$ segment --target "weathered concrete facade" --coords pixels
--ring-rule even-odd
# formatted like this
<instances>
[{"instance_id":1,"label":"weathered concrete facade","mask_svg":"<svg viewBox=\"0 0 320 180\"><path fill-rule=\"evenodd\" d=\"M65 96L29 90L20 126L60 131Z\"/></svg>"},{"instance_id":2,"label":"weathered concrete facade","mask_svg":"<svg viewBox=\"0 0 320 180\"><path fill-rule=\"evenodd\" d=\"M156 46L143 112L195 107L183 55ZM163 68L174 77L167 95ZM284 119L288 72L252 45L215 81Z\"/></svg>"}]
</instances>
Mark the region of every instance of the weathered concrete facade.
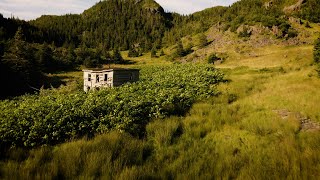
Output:
<instances>
[{"instance_id":1,"label":"weathered concrete facade","mask_svg":"<svg viewBox=\"0 0 320 180\"><path fill-rule=\"evenodd\" d=\"M120 86L128 82L134 82L139 81L139 70L137 69L123 69L117 68L119 69L89 69L83 70L84 74L84 91L86 92L90 90L91 89L98 89L102 87L113 87Z\"/></svg>"}]
</instances>

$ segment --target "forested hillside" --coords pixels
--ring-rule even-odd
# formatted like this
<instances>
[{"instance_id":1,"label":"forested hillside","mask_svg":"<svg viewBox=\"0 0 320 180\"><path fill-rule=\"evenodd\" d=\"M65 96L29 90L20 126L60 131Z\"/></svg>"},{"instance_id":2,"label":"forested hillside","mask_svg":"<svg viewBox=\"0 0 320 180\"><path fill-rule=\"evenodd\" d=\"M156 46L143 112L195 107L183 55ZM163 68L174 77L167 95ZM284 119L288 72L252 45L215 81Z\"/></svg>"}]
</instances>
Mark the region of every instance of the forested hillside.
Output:
<instances>
[{"instance_id":1,"label":"forested hillside","mask_svg":"<svg viewBox=\"0 0 320 180\"><path fill-rule=\"evenodd\" d=\"M150 50L153 46L160 47L161 45L161 39L165 31L170 28L170 19L169 14L165 13L161 6L151 0L136 1L132 0L121 1L115 0L109 0L100 2L80 15L50 16L43 16L34 21L29 22L33 25L43 30L48 31L53 35L58 34L62 34L64 39L58 39L59 42L71 43L76 44L83 43L90 47L97 47L101 45L107 49L120 48L124 50L135 44L140 44L144 50Z\"/></svg>"},{"instance_id":2,"label":"forested hillside","mask_svg":"<svg viewBox=\"0 0 320 180\"><path fill-rule=\"evenodd\" d=\"M202 41L200 48L206 45L207 41L204 33L213 26L223 32L232 32L241 37L250 37L254 26L271 31L276 38L286 40L298 36L298 32L289 21L290 17L300 18L308 22L319 22L319 4L314 0L241 0L228 7L214 7L189 15L182 15L175 13L165 12L159 4L152 0L107 0L99 2L81 14L77 15L70 14L61 16L42 16L35 20L28 22L13 18L5 18L0 16L0 51L3 76L12 76L20 71L22 76L29 77L30 73L24 74L20 69L31 69L39 74L71 69L80 65L84 65L88 67L97 67L107 63L124 63L123 58L119 56L119 50L130 50L130 56L139 56L151 50L155 54L158 50L175 45L179 48L172 57L180 57L192 52L193 43L189 43L187 47L180 42L182 37L198 35ZM22 80L23 84L39 89L43 83L37 78L28 78L32 83ZM23 93L28 89L32 92L35 88L21 88L17 85L12 85L10 89L20 89L18 94ZM19 69L15 64L13 57L23 59L29 63L20 63ZM19 51L14 50L18 42L24 44ZM8 95L17 95L16 91L7 91L12 93L4 94L4 98ZM16 37L19 29L20 36L19 42ZM28 56L22 58L22 53Z\"/></svg>"}]
</instances>

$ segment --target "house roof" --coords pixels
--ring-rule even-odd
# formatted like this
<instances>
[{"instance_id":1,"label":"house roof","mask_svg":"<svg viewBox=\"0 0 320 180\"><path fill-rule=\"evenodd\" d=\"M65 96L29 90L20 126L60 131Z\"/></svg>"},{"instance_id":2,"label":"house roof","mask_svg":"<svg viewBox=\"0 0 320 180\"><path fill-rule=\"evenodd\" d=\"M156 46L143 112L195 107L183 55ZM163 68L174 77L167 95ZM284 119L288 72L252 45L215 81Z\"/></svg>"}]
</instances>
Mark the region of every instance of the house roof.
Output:
<instances>
[{"instance_id":1,"label":"house roof","mask_svg":"<svg viewBox=\"0 0 320 180\"><path fill-rule=\"evenodd\" d=\"M85 72L103 72L118 71L140 71L139 69L135 69L123 68L90 68L82 70Z\"/></svg>"}]
</instances>

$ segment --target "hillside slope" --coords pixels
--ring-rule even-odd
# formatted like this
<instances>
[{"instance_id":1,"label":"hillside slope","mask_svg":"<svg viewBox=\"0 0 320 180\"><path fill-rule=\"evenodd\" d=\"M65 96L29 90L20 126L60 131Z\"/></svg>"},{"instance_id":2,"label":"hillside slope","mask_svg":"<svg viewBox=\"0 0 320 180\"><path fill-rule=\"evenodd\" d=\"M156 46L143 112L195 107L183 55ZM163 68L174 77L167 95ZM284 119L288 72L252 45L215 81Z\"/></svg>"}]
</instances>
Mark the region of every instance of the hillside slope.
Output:
<instances>
[{"instance_id":1,"label":"hillside slope","mask_svg":"<svg viewBox=\"0 0 320 180\"><path fill-rule=\"evenodd\" d=\"M83 43L90 47L96 47L102 44L105 47L109 49L116 47L123 49L127 49L132 45L139 43L144 49L148 50L155 46L161 46L161 38L166 30L170 27L170 23L167 18L168 18L162 7L152 0L142 0L138 1L134 0L127 0L123 1L115 0L109 0L107 1L101 1L89 9L85 11L80 15L50 16L43 16L31 22L30 23L42 29L57 32L66 35L65 41L76 44ZM75 42L73 38L77 38Z\"/></svg>"}]
</instances>

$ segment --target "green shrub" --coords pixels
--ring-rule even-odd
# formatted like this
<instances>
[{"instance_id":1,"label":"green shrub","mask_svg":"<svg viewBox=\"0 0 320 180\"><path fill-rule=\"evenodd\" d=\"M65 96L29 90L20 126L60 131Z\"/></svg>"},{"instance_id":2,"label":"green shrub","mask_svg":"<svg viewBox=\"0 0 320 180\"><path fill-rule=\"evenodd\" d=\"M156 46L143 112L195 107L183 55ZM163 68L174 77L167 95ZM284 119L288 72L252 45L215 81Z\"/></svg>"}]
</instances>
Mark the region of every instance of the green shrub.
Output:
<instances>
[{"instance_id":1,"label":"green shrub","mask_svg":"<svg viewBox=\"0 0 320 180\"><path fill-rule=\"evenodd\" d=\"M319 38L315 41L313 53L314 57L314 62L316 63L320 63L320 38Z\"/></svg>"},{"instance_id":2,"label":"green shrub","mask_svg":"<svg viewBox=\"0 0 320 180\"><path fill-rule=\"evenodd\" d=\"M317 68L316 66L316 71L317 71L319 78L320 76L320 38L318 38L315 42L313 53L314 57L314 63L315 61Z\"/></svg>"},{"instance_id":3,"label":"green shrub","mask_svg":"<svg viewBox=\"0 0 320 180\"><path fill-rule=\"evenodd\" d=\"M313 28L309 25L311 24L307 21L305 25L306 28Z\"/></svg>"},{"instance_id":4,"label":"green shrub","mask_svg":"<svg viewBox=\"0 0 320 180\"><path fill-rule=\"evenodd\" d=\"M164 56L165 54L166 53L162 50L164 49L161 49L160 54L160 56Z\"/></svg>"},{"instance_id":5,"label":"green shrub","mask_svg":"<svg viewBox=\"0 0 320 180\"><path fill-rule=\"evenodd\" d=\"M238 37L250 37L252 33L251 32L247 27L246 28L245 26L241 32L239 32Z\"/></svg>"},{"instance_id":6,"label":"green shrub","mask_svg":"<svg viewBox=\"0 0 320 180\"><path fill-rule=\"evenodd\" d=\"M208 43L207 36L203 33L202 33L198 35L198 44L199 48L203 48L208 45Z\"/></svg>"},{"instance_id":7,"label":"green shrub","mask_svg":"<svg viewBox=\"0 0 320 180\"><path fill-rule=\"evenodd\" d=\"M207 60L209 64L214 64L215 61L221 60L220 56L219 58L215 53L213 53L209 55L207 59Z\"/></svg>"},{"instance_id":8,"label":"green shrub","mask_svg":"<svg viewBox=\"0 0 320 180\"><path fill-rule=\"evenodd\" d=\"M290 27L288 30L287 34L288 36L288 38L293 38L298 36L298 31Z\"/></svg>"},{"instance_id":9,"label":"green shrub","mask_svg":"<svg viewBox=\"0 0 320 180\"><path fill-rule=\"evenodd\" d=\"M102 64L98 62L100 61L95 59L86 58L84 61L84 66L87 68L98 68L102 67Z\"/></svg>"},{"instance_id":10,"label":"green shrub","mask_svg":"<svg viewBox=\"0 0 320 180\"><path fill-rule=\"evenodd\" d=\"M157 56L157 52L156 48L152 48L151 53L151 58L156 58Z\"/></svg>"},{"instance_id":11,"label":"green shrub","mask_svg":"<svg viewBox=\"0 0 320 180\"><path fill-rule=\"evenodd\" d=\"M140 55L139 51L137 50L136 50L133 46L129 48L128 57L139 57Z\"/></svg>"}]
</instances>

